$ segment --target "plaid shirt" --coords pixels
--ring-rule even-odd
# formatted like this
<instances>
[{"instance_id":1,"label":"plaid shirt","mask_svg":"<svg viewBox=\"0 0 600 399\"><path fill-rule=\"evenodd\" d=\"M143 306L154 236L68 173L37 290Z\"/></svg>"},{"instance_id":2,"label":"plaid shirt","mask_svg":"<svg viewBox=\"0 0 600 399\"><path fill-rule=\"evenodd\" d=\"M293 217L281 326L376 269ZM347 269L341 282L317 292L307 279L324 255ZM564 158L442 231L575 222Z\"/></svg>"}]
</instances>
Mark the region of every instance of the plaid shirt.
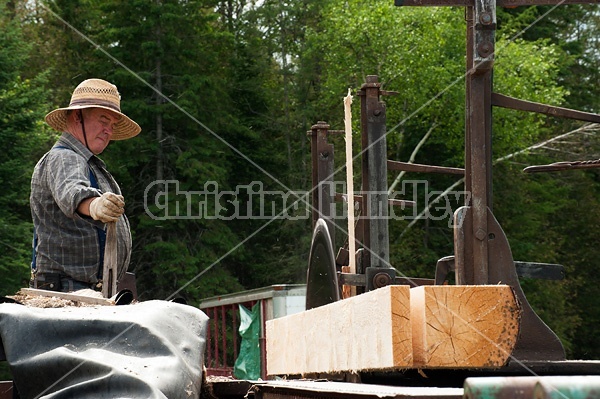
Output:
<instances>
[{"instance_id":1,"label":"plaid shirt","mask_svg":"<svg viewBox=\"0 0 600 399\"><path fill-rule=\"evenodd\" d=\"M79 214L77 208L82 200L91 197L98 197L104 192L111 192L121 194L120 188L112 176L106 169L104 162L94 155L79 141L68 133L63 133L52 149L43 156L35 167L32 178L30 202L34 227L37 235L36 258L36 273L62 273L75 280L90 283L97 283L100 264L100 247L97 228L105 229L105 225L101 222ZM118 276L122 277L129 264L131 249L130 225L124 214L117 222L117 236ZM96 178L99 189L91 187L90 176L90 167Z\"/></svg>"}]
</instances>

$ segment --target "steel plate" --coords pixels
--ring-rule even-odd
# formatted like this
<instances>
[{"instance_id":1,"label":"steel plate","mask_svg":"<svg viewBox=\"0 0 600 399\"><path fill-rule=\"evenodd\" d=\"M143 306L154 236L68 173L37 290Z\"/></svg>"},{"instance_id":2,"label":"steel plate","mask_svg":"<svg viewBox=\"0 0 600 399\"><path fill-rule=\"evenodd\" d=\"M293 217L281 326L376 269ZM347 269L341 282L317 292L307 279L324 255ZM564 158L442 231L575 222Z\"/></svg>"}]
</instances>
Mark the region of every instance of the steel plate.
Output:
<instances>
[{"instance_id":1,"label":"steel plate","mask_svg":"<svg viewBox=\"0 0 600 399\"><path fill-rule=\"evenodd\" d=\"M322 219L318 219L314 231L311 246L307 276L306 310L325 305L340 300L340 295L335 264L335 258L332 243L326 222Z\"/></svg>"}]
</instances>

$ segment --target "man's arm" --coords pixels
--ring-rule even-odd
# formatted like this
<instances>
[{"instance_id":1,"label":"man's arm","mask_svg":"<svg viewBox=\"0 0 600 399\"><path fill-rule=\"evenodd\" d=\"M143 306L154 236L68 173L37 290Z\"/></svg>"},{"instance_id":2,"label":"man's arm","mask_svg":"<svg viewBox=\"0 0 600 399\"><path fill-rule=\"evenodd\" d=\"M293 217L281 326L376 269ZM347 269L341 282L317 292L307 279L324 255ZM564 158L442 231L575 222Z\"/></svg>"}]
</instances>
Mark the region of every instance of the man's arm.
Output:
<instances>
[{"instance_id":1,"label":"man's arm","mask_svg":"<svg viewBox=\"0 0 600 399\"><path fill-rule=\"evenodd\" d=\"M78 205L77 212L81 215L90 217L90 204L93 200L97 198L98 197L90 197L92 198L87 198L80 202L79 207Z\"/></svg>"},{"instance_id":2,"label":"man's arm","mask_svg":"<svg viewBox=\"0 0 600 399\"><path fill-rule=\"evenodd\" d=\"M89 216L95 220L99 220L105 223L112 222L116 222L120 216L124 213L124 205L125 205L123 196L108 192L109 193L104 193L99 197L93 197L82 200L77 208L77 212L82 215Z\"/></svg>"}]
</instances>

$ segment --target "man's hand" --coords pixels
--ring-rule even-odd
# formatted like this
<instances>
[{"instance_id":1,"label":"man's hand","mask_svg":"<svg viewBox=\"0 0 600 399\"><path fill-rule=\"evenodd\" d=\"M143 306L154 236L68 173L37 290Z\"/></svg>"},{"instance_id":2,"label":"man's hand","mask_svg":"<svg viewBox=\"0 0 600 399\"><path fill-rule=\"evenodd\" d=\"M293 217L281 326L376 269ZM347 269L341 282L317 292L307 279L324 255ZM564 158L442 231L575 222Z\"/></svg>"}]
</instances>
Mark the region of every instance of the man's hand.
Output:
<instances>
[{"instance_id":1,"label":"man's hand","mask_svg":"<svg viewBox=\"0 0 600 399\"><path fill-rule=\"evenodd\" d=\"M90 216L95 220L101 221L105 223L116 222L120 216L124 213L124 197L113 193L108 192L102 194L102 196L96 198L91 201L89 208Z\"/></svg>"}]
</instances>

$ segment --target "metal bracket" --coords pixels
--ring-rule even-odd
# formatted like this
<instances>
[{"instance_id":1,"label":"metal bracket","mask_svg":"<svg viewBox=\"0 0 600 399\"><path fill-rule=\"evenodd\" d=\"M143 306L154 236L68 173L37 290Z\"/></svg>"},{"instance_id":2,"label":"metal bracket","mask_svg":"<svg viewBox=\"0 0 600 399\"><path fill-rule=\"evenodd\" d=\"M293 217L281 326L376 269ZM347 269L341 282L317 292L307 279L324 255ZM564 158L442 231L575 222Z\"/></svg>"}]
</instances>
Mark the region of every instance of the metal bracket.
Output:
<instances>
[{"instance_id":1,"label":"metal bracket","mask_svg":"<svg viewBox=\"0 0 600 399\"><path fill-rule=\"evenodd\" d=\"M391 268L373 267L368 267L365 272L366 276L366 290L371 291L375 289L384 287L388 285L393 285L395 282L396 273L395 269Z\"/></svg>"},{"instance_id":2,"label":"metal bracket","mask_svg":"<svg viewBox=\"0 0 600 399\"><path fill-rule=\"evenodd\" d=\"M475 72L489 70L493 68L495 47L495 32L497 23L496 18L496 0L479 0L475 1L474 14L474 47L473 51L474 57L474 68Z\"/></svg>"}]
</instances>

